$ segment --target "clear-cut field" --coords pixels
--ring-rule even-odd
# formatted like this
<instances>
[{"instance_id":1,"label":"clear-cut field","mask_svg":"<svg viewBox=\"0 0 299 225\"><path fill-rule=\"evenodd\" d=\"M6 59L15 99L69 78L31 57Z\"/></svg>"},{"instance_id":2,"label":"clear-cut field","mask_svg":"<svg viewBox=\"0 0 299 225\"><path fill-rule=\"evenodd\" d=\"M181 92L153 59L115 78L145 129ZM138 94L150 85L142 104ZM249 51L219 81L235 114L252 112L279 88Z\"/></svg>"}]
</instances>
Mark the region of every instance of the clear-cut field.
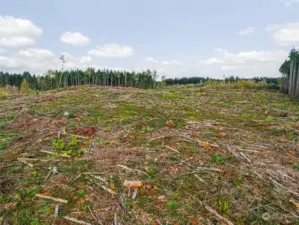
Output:
<instances>
[{"instance_id":1,"label":"clear-cut field","mask_svg":"<svg viewBox=\"0 0 299 225\"><path fill-rule=\"evenodd\" d=\"M224 225L230 222L234 224L294 224L298 223L299 191L299 154L297 142L299 131L299 101L277 92L253 90L178 87L154 90L147 90L127 88L103 88L82 86L65 90L45 92L23 96L0 94L0 224L73 224L66 219L73 218L93 224L111 224L114 220L119 224L179 224L215 224L222 219ZM142 181L141 187L124 187L126 181ZM58 217L53 218L56 204L60 204ZM46 199L37 194L68 201L63 203L56 199Z\"/></svg>"}]
</instances>

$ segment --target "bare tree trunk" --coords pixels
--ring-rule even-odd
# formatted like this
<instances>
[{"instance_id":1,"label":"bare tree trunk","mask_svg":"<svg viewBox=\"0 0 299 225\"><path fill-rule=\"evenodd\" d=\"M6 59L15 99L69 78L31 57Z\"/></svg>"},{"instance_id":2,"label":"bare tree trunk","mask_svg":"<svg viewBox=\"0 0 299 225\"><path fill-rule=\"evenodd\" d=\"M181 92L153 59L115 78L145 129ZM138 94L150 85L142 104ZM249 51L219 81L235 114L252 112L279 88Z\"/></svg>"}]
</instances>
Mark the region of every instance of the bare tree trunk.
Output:
<instances>
[{"instance_id":1,"label":"bare tree trunk","mask_svg":"<svg viewBox=\"0 0 299 225\"><path fill-rule=\"evenodd\" d=\"M292 61L291 60L290 68L290 72L288 82L288 94L292 94L292 88L293 74L293 66L294 62Z\"/></svg>"},{"instance_id":2,"label":"bare tree trunk","mask_svg":"<svg viewBox=\"0 0 299 225\"><path fill-rule=\"evenodd\" d=\"M298 64L296 70L297 68L296 78L296 86L295 89L296 87L295 91L295 95L298 96L299 96L299 65Z\"/></svg>"},{"instance_id":3,"label":"bare tree trunk","mask_svg":"<svg viewBox=\"0 0 299 225\"><path fill-rule=\"evenodd\" d=\"M296 62L294 62L293 64L293 68L292 83L292 95L295 95L296 89L296 71L297 73L296 69L296 65L297 67Z\"/></svg>"}]
</instances>

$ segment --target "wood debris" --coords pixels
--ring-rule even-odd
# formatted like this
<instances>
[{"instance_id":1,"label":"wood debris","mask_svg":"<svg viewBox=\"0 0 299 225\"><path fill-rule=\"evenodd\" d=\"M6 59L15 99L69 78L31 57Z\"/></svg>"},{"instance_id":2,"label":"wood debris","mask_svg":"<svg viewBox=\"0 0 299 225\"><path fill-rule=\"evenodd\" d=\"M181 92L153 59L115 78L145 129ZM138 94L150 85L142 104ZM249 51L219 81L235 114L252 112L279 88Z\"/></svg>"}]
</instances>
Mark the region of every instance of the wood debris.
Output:
<instances>
[{"instance_id":1,"label":"wood debris","mask_svg":"<svg viewBox=\"0 0 299 225\"><path fill-rule=\"evenodd\" d=\"M67 216L64 216L63 218L68 221L73 222L78 224L87 225L91 225L93 224L80 220L79 220L75 218Z\"/></svg>"},{"instance_id":2,"label":"wood debris","mask_svg":"<svg viewBox=\"0 0 299 225\"><path fill-rule=\"evenodd\" d=\"M227 224L228 225L234 225L233 223L226 218L221 215L212 208L210 206L206 205L204 205L205 209L211 213L215 216L221 221Z\"/></svg>"},{"instance_id":3,"label":"wood debris","mask_svg":"<svg viewBox=\"0 0 299 225\"><path fill-rule=\"evenodd\" d=\"M53 201L62 203L67 204L68 202L69 201L64 199L58 198L57 198L41 194L36 194L35 196L40 198L52 200Z\"/></svg>"}]
</instances>

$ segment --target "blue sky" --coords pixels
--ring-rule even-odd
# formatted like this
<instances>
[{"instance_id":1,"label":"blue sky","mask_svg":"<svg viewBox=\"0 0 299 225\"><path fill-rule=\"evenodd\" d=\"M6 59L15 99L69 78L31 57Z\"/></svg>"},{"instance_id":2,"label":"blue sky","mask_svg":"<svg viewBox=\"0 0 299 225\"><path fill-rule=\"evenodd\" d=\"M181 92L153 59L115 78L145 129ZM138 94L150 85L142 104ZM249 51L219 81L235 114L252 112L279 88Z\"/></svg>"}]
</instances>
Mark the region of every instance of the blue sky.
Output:
<instances>
[{"instance_id":1,"label":"blue sky","mask_svg":"<svg viewBox=\"0 0 299 225\"><path fill-rule=\"evenodd\" d=\"M278 69L292 47L299 47L299 0L228 0L224 1L216 0L205 1L199 0L155 0L148 1L136 0L54 0L50 1L40 0L0 0L0 70L12 72L20 72L24 70L44 75L49 69L58 69L60 65L58 58L63 53L66 57L66 69L85 68L92 66L96 68L116 68L129 70L156 69L161 76L171 77L194 76L207 76L221 78L225 76L234 75L243 77L264 76L279 76Z\"/></svg>"}]
</instances>

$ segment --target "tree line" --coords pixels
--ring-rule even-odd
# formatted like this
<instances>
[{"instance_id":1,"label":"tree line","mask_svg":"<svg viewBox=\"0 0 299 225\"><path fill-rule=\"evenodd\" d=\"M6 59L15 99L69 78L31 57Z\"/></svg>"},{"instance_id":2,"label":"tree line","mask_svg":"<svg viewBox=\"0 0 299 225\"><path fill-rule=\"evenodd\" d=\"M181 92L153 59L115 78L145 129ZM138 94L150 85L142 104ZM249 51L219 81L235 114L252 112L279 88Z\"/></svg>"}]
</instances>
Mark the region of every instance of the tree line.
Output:
<instances>
[{"instance_id":1,"label":"tree line","mask_svg":"<svg viewBox=\"0 0 299 225\"><path fill-rule=\"evenodd\" d=\"M176 85L181 84L179 85L192 84L200 84L204 85L207 81L212 80L218 82L232 83L236 83L241 80L252 81L255 83L262 82L260 81L264 81L268 84L273 84L278 85L278 80L277 78L261 77L256 77L248 79L240 78L237 76L232 76L222 79L215 79L200 77L191 77L173 78L169 78L165 80L166 84L169 85Z\"/></svg>"},{"instance_id":2,"label":"tree line","mask_svg":"<svg viewBox=\"0 0 299 225\"><path fill-rule=\"evenodd\" d=\"M279 70L281 72L283 76L281 88L282 91L291 95L294 95L299 96L299 51L294 48L290 51L290 52L287 59L283 62Z\"/></svg>"},{"instance_id":3,"label":"tree line","mask_svg":"<svg viewBox=\"0 0 299 225\"><path fill-rule=\"evenodd\" d=\"M147 70L142 72L134 72L106 70L107 69L100 70L96 70L93 68L89 68L86 70L55 71L49 70L45 76L39 76L25 72L22 74L0 72L0 88L8 85L20 87L24 79L29 84L30 89L37 90L49 90L59 88L64 88L72 86L87 85L112 86L124 87L147 88L155 88L163 83L157 81L158 75L156 71Z\"/></svg>"}]
</instances>

